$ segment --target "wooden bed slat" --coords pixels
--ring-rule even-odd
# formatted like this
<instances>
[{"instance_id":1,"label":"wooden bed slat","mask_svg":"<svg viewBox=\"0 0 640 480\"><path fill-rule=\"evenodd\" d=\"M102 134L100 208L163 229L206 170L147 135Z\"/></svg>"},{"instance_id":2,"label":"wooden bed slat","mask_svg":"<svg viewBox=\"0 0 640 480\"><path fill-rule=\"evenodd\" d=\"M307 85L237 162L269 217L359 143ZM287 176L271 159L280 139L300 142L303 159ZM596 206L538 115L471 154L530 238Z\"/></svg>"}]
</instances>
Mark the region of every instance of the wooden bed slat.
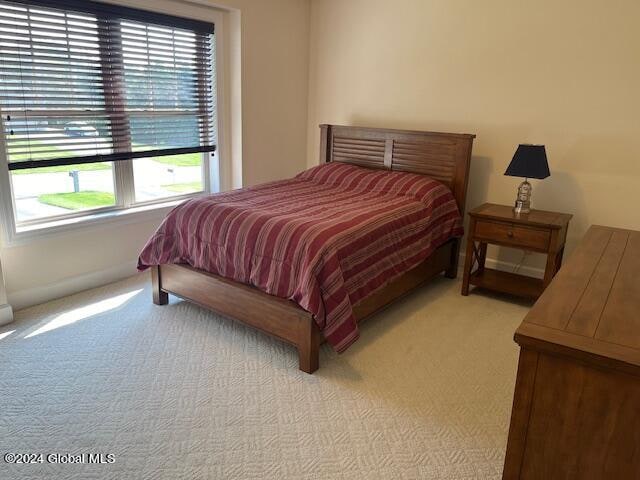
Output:
<instances>
[{"instance_id":1,"label":"wooden bed slat","mask_svg":"<svg viewBox=\"0 0 640 480\"><path fill-rule=\"evenodd\" d=\"M383 155L385 151L384 147L380 148L366 147L356 147L354 146L346 147L336 144L334 147L334 154L336 152L349 154L353 153L358 154L364 152L369 152L374 155L378 154Z\"/></svg>"},{"instance_id":2,"label":"wooden bed slat","mask_svg":"<svg viewBox=\"0 0 640 480\"><path fill-rule=\"evenodd\" d=\"M384 155L368 155L364 153L351 153L347 154L337 153L334 149L334 158L337 159L339 158L344 159L348 159L352 158L356 159L367 160L377 162L383 162Z\"/></svg>"}]
</instances>

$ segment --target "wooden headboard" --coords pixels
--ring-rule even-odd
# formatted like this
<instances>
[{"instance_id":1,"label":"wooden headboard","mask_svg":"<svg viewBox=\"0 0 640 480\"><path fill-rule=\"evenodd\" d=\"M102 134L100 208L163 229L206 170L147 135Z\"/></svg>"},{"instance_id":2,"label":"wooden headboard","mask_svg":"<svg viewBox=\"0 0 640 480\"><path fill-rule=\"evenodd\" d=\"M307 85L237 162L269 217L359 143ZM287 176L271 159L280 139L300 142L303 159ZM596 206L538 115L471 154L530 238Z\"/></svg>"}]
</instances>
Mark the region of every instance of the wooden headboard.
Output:
<instances>
[{"instance_id":1,"label":"wooden headboard","mask_svg":"<svg viewBox=\"0 0 640 480\"><path fill-rule=\"evenodd\" d=\"M445 184L451 188L461 213L464 214L469 169L473 139L476 135L384 129L321 124L320 162L342 162L369 168L409 172L427 175Z\"/></svg>"}]
</instances>

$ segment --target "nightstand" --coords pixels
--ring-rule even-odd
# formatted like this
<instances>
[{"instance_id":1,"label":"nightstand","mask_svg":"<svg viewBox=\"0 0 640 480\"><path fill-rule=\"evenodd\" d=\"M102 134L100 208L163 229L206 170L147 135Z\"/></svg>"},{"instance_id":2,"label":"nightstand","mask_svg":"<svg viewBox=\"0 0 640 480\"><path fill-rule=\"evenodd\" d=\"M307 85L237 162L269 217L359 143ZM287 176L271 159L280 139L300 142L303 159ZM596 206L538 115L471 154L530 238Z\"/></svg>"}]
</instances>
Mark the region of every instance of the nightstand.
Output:
<instances>
[{"instance_id":1,"label":"nightstand","mask_svg":"<svg viewBox=\"0 0 640 480\"><path fill-rule=\"evenodd\" d=\"M569 222L573 215L532 209L528 214L515 215L511 206L486 203L469 212L470 219L463 276L462 295L469 295L469 284L510 294L533 299L537 299L549 284L561 266ZM547 259L544 279L538 279L514 273L497 270L485 267L486 253L488 243L547 254Z\"/></svg>"}]
</instances>

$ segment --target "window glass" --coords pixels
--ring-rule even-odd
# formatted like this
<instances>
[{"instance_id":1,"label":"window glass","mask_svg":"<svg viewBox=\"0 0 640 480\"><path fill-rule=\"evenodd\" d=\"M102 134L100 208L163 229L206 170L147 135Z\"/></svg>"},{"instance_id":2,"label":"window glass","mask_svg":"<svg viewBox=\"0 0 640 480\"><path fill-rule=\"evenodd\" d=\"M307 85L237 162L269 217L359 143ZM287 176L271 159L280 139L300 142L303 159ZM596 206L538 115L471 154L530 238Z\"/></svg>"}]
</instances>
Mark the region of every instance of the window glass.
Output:
<instances>
[{"instance_id":1,"label":"window glass","mask_svg":"<svg viewBox=\"0 0 640 480\"><path fill-rule=\"evenodd\" d=\"M167 197L196 193L204 190L203 173L203 153L189 153L178 155L139 159L133 163L135 186L135 201L140 202L155 200Z\"/></svg>"},{"instance_id":2,"label":"window glass","mask_svg":"<svg viewBox=\"0 0 640 480\"><path fill-rule=\"evenodd\" d=\"M67 166L59 166L17 170L11 172L11 177L17 221L22 222L57 216L75 214L90 210L115 206L115 200L112 163L107 162L98 162Z\"/></svg>"}]
</instances>

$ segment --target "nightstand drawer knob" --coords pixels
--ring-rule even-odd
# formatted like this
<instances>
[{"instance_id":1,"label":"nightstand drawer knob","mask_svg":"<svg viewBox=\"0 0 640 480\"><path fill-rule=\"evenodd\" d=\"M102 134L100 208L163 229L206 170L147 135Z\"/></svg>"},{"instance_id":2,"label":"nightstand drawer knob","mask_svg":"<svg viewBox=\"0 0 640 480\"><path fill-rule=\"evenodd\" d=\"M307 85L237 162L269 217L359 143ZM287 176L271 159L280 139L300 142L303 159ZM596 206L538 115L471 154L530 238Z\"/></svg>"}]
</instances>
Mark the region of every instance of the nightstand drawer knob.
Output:
<instances>
[{"instance_id":1,"label":"nightstand drawer knob","mask_svg":"<svg viewBox=\"0 0 640 480\"><path fill-rule=\"evenodd\" d=\"M509 237L513 237L514 234L513 231L509 230L507 233L508 238Z\"/></svg>"}]
</instances>

